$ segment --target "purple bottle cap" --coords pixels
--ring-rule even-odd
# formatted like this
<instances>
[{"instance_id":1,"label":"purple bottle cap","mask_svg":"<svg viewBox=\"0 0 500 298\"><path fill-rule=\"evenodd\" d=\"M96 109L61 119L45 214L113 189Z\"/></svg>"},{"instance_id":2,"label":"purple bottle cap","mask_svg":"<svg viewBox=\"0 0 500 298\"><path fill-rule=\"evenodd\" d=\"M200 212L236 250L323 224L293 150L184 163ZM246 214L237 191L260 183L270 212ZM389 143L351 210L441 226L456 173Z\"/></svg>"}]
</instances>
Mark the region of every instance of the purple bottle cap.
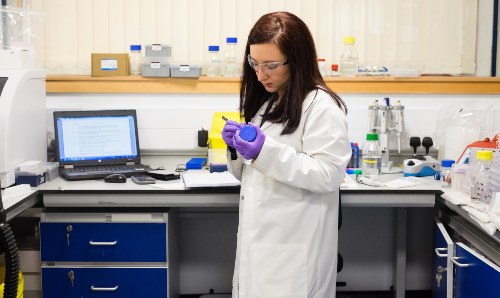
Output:
<instances>
[{"instance_id":1,"label":"purple bottle cap","mask_svg":"<svg viewBox=\"0 0 500 298\"><path fill-rule=\"evenodd\" d=\"M256 136L256 130L251 126L247 125L240 129L240 131L239 136L244 140L248 142L251 142L255 140Z\"/></svg>"}]
</instances>

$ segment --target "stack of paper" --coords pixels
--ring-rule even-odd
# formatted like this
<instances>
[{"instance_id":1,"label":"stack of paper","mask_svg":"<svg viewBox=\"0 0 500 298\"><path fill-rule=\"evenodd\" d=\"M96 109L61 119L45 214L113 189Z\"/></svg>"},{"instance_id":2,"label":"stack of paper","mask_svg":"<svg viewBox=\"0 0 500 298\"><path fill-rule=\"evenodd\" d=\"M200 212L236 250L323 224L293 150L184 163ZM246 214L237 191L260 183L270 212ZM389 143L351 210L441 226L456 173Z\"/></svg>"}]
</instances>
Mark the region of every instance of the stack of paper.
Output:
<instances>
[{"instance_id":1,"label":"stack of paper","mask_svg":"<svg viewBox=\"0 0 500 298\"><path fill-rule=\"evenodd\" d=\"M240 186L240 181L235 178L230 172L213 172L215 173L195 171L193 172L187 170L182 176L185 186L189 188L198 187L214 187L235 186Z\"/></svg>"}]
</instances>

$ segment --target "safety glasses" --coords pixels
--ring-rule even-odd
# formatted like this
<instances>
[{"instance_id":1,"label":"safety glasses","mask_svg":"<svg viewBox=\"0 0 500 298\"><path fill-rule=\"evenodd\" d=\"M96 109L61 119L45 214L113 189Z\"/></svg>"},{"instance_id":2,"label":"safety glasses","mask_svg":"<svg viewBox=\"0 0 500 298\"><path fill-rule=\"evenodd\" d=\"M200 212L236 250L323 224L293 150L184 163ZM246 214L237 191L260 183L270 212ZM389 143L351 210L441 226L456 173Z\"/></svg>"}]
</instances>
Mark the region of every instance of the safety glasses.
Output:
<instances>
[{"instance_id":1,"label":"safety glasses","mask_svg":"<svg viewBox=\"0 0 500 298\"><path fill-rule=\"evenodd\" d=\"M265 74L267 75L272 73L272 72L278 68L283 65L287 65L289 61L281 62L274 62L258 63L252 58L248 54L247 59L249 64L252 69L256 72L261 71Z\"/></svg>"}]
</instances>

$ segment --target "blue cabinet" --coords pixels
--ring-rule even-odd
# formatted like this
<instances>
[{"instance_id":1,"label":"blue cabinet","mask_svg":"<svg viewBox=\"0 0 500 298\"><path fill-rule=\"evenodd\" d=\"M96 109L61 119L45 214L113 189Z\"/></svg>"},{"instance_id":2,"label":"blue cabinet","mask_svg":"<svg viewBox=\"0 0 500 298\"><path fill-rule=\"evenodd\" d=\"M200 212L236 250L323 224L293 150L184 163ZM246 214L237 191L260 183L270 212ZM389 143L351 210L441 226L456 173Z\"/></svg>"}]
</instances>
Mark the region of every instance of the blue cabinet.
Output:
<instances>
[{"instance_id":1,"label":"blue cabinet","mask_svg":"<svg viewBox=\"0 0 500 298\"><path fill-rule=\"evenodd\" d=\"M170 237L172 230L173 215L165 213L58 213L48 212L42 214L40 222L40 234L42 270L42 298L131 297L173 298L178 296L178 273L176 251L173 245L174 241Z\"/></svg>"},{"instance_id":2,"label":"blue cabinet","mask_svg":"<svg viewBox=\"0 0 500 298\"><path fill-rule=\"evenodd\" d=\"M42 286L44 298L54 298L69 297L73 298L102 297L124 298L135 297L167 297L167 268L121 268L101 267L81 268L77 267L49 268L46 267L42 269Z\"/></svg>"},{"instance_id":3,"label":"blue cabinet","mask_svg":"<svg viewBox=\"0 0 500 298\"><path fill-rule=\"evenodd\" d=\"M444 226L439 219L435 218L434 233L434 263L432 275L433 281L433 298L496 298L500 297L500 267L495 264L480 253L464 243L453 241ZM439 285L435 276L441 274L440 283Z\"/></svg>"},{"instance_id":4,"label":"blue cabinet","mask_svg":"<svg viewBox=\"0 0 500 298\"><path fill-rule=\"evenodd\" d=\"M453 267L450 256L454 255L453 254L454 245L444 226L439 219L435 218L434 227L434 246L433 269L432 275L433 285L433 298L453 298ZM437 275L441 275L440 279Z\"/></svg>"},{"instance_id":5,"label":"blue cabinet","mask_svg":"<svg viewBox=\"0 0 500 298\"><path fill-rule=\"evenodd\" d=\"M457 243L455 247L455 256L453 260L455 264L455 286L456 298L471 298L475 297L488 298L496 298L500 297L500 268L473 250L462 243Z\"/></svg>"},{"instance_id":6,"label":"blue cabinet","mask_svg":"<svg viewBox=\"0 0 500 298\"><path fill-rule=\"evenodd\" d=\"M40 226L41 242L41 260L48 262L84 261L133 262L167 262L167 236L166 225L161 223L72 223L42 222Z\"/></svg>"}]
</instances>

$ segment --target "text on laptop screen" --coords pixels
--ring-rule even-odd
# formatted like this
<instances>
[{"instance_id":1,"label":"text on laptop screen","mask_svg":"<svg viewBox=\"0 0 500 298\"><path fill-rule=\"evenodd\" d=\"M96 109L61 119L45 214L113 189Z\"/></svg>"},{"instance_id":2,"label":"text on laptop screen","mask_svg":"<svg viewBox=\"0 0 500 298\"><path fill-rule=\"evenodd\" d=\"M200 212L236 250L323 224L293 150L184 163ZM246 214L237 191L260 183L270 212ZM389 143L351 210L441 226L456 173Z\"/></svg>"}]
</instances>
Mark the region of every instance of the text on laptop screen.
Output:
<instances>
[{"instance_id":1,"label":"text on laptop screen","mask_svg":"<svg viewBox=\"0 0 500 298\"><path fill-rule=\"evenodd\" d=\"M81 161L127 159L137 157L138 153L134 117L129 115L122 115L118 116L73 117L61 118L56 119L59 156L61 162Z\"/></svg>"}]
</instances>

